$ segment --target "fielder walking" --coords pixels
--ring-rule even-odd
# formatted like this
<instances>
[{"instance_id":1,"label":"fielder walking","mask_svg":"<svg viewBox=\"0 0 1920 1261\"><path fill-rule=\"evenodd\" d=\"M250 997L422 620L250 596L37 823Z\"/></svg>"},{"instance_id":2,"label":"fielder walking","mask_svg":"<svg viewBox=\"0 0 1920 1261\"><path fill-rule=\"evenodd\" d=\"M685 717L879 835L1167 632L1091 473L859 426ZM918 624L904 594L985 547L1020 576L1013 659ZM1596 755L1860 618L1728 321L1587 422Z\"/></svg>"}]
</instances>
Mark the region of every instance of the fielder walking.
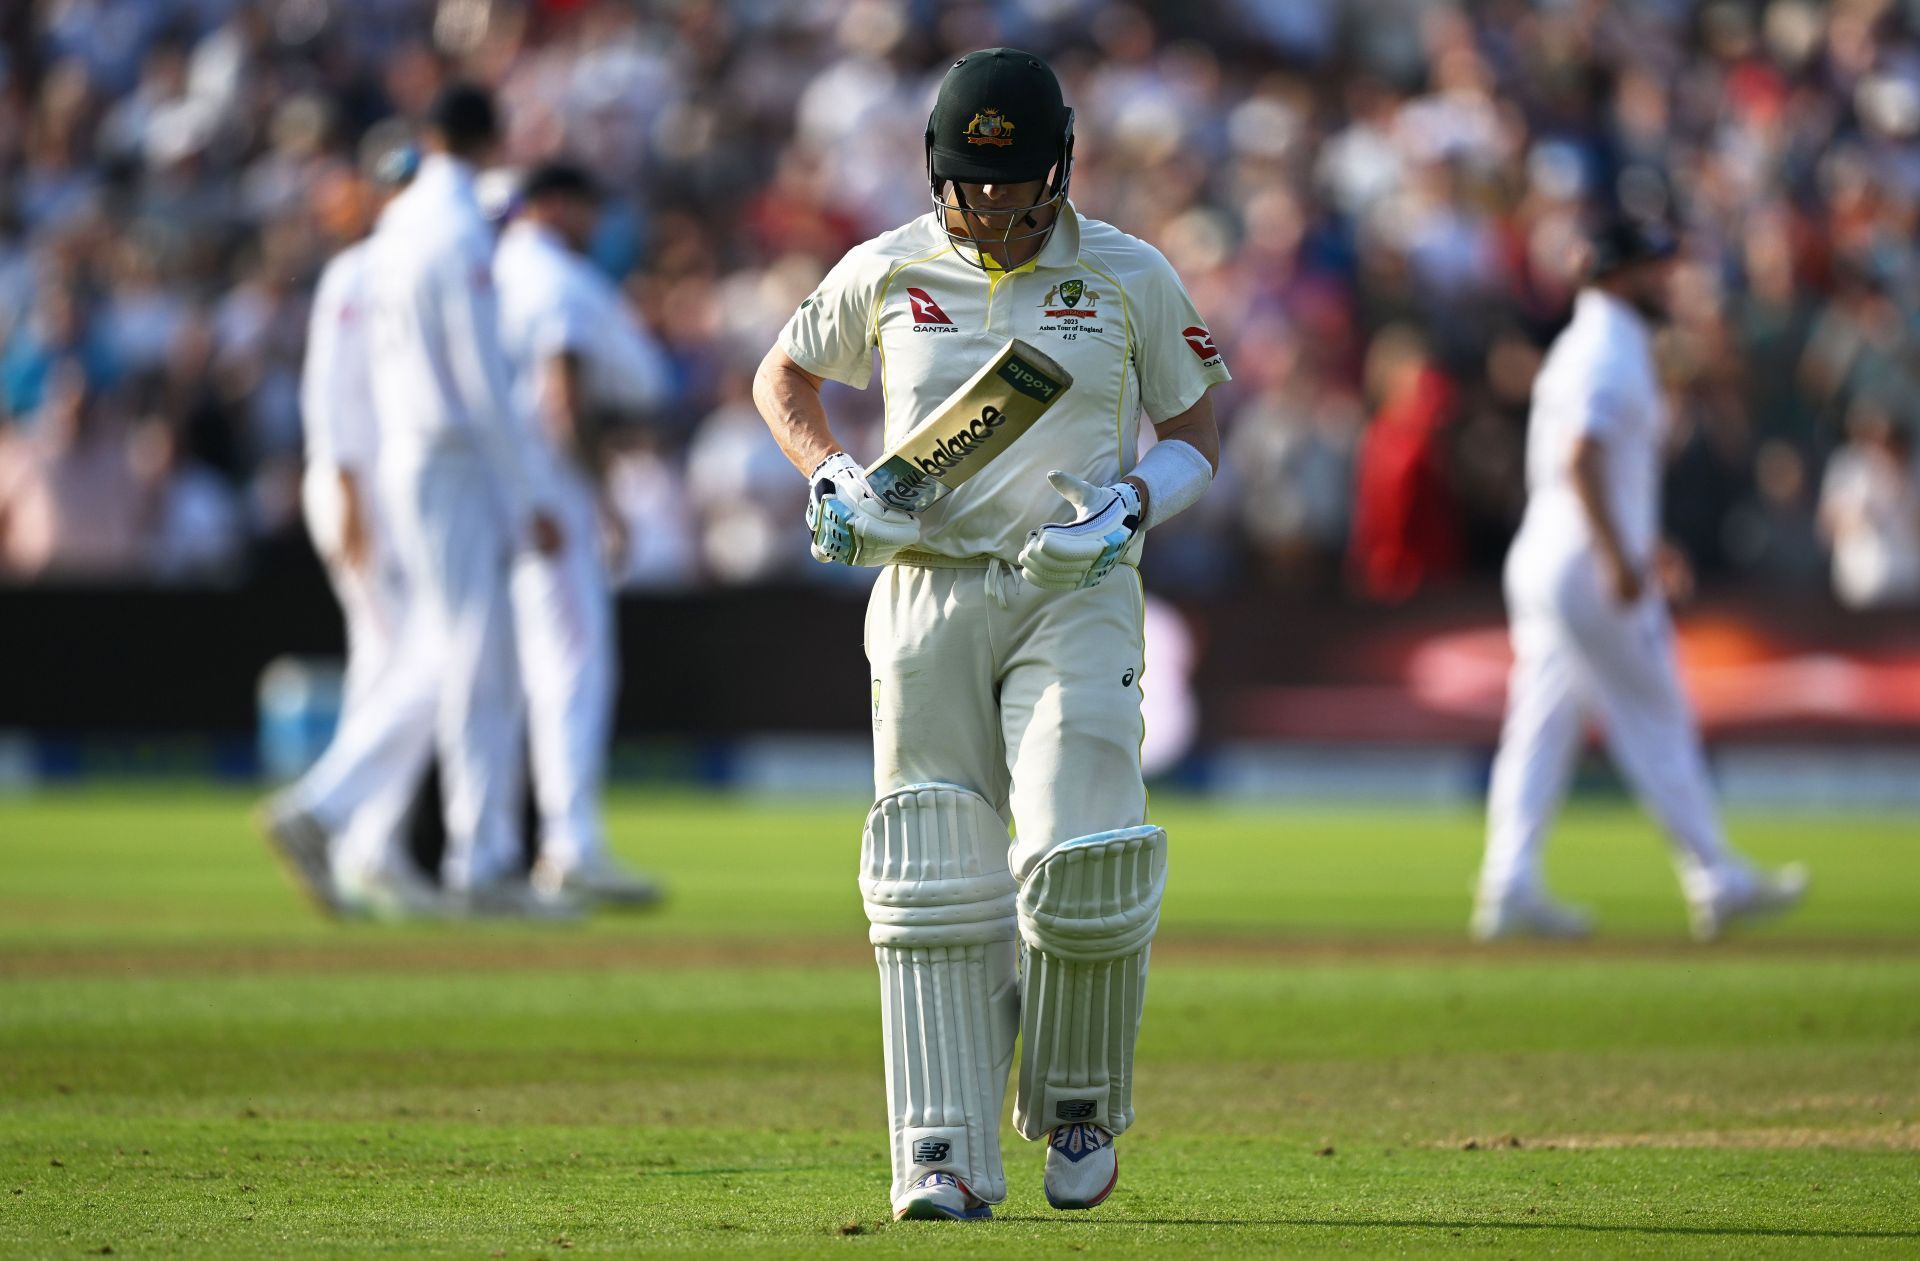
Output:
<instances>
[{"instance_id":1,"label":"fielder walking","mask_svg":"<svg viewBox=\"0 0 1920 1261\"><path fill-rule=\"evenodd\" d=\"M994 48L960 58L945 76L925 136L933 212L850 251L795 314L756 376L755 397L778 442L811 483L808 519L818 560L880 567L866 621L878 799L865 822L860 881L880 974L895 1217L979 1219L1006 1196L998 1124L1017 1031L1021 1045L1014 1123L1024 1139L1047 1139L1044 1190L1056 1208L1090 1208L1106 1199L1118 1176L1113 1140L1133 1123L1133 1055L1166 873L1167 835L1147 822L1140 769L1143 594L1136 565L1145 531L1196 502L1216 470L1218 439L1207 390L1230 377L1180 280L1155 248L1077 212L1068 199L1074 124L1051 69L1030 53ZM1073 375L1071 391L997 460L917 518L883 505L830 430L819 392L825 378L864 388L877 362L888 441L903 435L1016 336L1054 358ZM1154 423L1159 443L1135 463L1141 411Z\"/></svg>"},{"instance_id":2,"label":"fielder walking","mask_svg":"<svg viewBox=\"0 0 1920 1261\"><path fill-rule=\"evenodd\" d=\"M1660 569L1658 539L1660 479L1666 413L1653 352L1654 327L1666 319L1673 241L1656 227L1620 219L1595 235L1589 282L1578 296L1572 322L1551 348L1535 384L1527 441L1528 505L1504 572L1514 654L1505 722L1490 786L1487 845L1471 927L1481 940L1513 935L1581 937L1590 929L1589 916L1548 896L1540 873L1547 832L1564 796L1590 714L1598 716L1614 760L1640 800L1668 833L1695 937L1713 939L1732 919L1795 905L1805 893L1806 871L1796 864L1774 874L1759 870L1732 850L1722 831L1697 732L1679 680Z\"/></svg>"},{"instance_id":3,"label":"fielder walking","mask_svg":"<svg viewBox=\"0 0 1920 1261\"><path fill-rule=\"evenodd\" d=\"M669 368L658 345L640 328L613 284L583 256L598 220L598 190L584 169L554 161L531 170L521 183L514 220L502 235L493 266L500 301L502 342L511 366L517 406L543 462L536 477L550 491L565 537L557 553L522 552L513 568L512 593L540 832L532 880L538 891L614 906L640 907L659 900L655 882L623 868L608 852L599 804L618 674L613 593L603 535L617 552L625 549L617 512L604 502L604 423L609 416L645 414L665 400Z\"/></svg>"}]
</instances>

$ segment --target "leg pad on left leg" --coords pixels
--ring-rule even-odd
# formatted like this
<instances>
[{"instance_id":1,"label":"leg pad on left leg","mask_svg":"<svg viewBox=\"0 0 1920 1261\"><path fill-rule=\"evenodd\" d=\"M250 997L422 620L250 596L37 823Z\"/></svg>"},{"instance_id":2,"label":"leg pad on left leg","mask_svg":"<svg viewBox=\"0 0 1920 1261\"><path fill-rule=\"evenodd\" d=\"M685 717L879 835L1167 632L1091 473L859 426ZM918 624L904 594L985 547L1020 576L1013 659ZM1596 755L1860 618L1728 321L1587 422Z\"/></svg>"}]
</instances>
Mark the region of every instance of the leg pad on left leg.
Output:
<instances>
[{"instance_id":1,"label":"leg pad on left leg","mask_svg":"<svg viewBox=\"0 0 1920 1261\"><path fill-rule=\"evenodd\" d=\"M1117 1136L1132 1123L1131 1087L1134 1049L1144 1000L1151 940L1157 929L1166 876L1167 838L1163 828L1142 826L1094 834L1064 843L1043 858L1021 884L1017 916L1023 945L1021 1055L1015 1110L1016 1129L1031 1141L1066 1123L1094 1124Z\"/></svg>"}]
</instances>

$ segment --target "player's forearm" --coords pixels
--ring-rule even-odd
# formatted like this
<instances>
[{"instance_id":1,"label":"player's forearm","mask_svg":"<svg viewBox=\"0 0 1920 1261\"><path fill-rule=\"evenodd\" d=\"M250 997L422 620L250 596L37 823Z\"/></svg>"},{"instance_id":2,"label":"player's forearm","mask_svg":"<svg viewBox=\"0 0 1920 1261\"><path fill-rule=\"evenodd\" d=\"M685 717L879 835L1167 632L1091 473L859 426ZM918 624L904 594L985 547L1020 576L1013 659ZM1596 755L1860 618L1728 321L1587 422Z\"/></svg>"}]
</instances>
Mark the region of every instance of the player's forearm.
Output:
<instances>
[{"instance_id":1,"label":"player's forearm","mask_svg":"<svg viewBox=\"0 0 1920 1261\"><path fill-rule=\"evenodd\" d=\"M1204 492L1219 466L1219 434L1209 394L1205 394L1189 409L1154 426L1159 444L1124 481L1140 493L1143 519L1151 525L1163 521L1192 505ZM1189 450L1179 451L1168 444L1181 443ZM1162 499L1156 509L1155 495Z\"/></svg>"},{"instance_id":2,"label":"player's forearm","mask_svg":"<svg viewBox=\"0 0 1920 1261\"><path fill-rule=\"evenodd\" d=\"M1571 480L1597 547L1610 565L1619 568L1630 568L1634 562L1627 555L1607 504L1604 450L1599 442L1589 438L1577 442L1571 462Z\"/></svg>"},{"instance_id":3,"label":"player's forearm","mask_svg":"<svg viewBox=\"0 0 1920 1261\"><path fill-rule=\"evenodd\" d=\"M541 365L541 378L538 394L540 410L539 422L555 451L596 478L604 465L602 434L590 419L581 362L576 355L562 353L551 357Z\"/></svg>"},{"instance_id":4,"label":"player's forearm","mask_svg":"<svg viewBox=\"0 0 1920 1261\"><path fill-rule=\"evenodd\" d=\"M804 476L812 473L824 460L844 449L833 437L820 395L821 379L803 370L777 347L768 353L756 374L753 389L754 402L782 452Z\"/></svg>"}]
</instances>

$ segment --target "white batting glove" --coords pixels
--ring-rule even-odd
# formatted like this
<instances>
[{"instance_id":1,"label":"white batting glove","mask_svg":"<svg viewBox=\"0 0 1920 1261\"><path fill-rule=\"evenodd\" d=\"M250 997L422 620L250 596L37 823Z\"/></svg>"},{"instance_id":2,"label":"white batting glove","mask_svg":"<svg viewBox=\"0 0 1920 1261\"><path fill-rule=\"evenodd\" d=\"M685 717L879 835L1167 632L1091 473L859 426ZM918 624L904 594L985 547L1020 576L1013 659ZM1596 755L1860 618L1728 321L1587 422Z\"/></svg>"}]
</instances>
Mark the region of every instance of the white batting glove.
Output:
<instances>
[{"instance_id":1,"label":"white batting glove","mask_svg":"<svg viewBox=\"0 0 1920 1261\"><path fill-rule=\"evenodd\" d=\"M1049 484L1076 510L1075 520L1062 524L1048 524L1030 532L1017 562L1024 578L1034 586L1050 590L1073 590L1093 587L1103 580L1122 556L1142 525L1142 505L1138 489L1125 482L1100 487L1072 474L1057 470L1048 473Z\"/></svg>"},{"instance_id":2,"label":"white batting glove","mask_svg":"<svg viewBox=\"0 0 1920 1261\"><path fill-rule=\"evenodd\" d=\"M900 551L919 542L920 526L913 516L888 506L873 493L858 463L843 451L821 462L809 477L810 492L805 521L812 535L812 555L817 561L855 566L883 565Z\"/></svg>"}]
</instances>

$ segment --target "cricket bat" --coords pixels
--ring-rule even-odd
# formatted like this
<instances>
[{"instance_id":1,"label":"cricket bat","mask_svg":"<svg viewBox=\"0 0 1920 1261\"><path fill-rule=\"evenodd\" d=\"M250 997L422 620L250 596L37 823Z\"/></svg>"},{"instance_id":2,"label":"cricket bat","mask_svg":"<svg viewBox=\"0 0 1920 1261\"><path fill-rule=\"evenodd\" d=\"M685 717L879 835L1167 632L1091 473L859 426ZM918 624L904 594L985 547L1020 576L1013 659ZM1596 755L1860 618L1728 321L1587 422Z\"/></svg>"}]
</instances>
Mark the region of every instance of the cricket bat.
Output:
<instances>
[{"instance_id":1,"label":"cricket bat","mask_svg":"<svg viewBox=\"0 0 1920 1261\"><path fill-rule=\"evenodd\" d=\"M1072 386L1072 376L1055 361L1020 339L1011 339L986 363L865 471L870 487L888 506L911 513L925 511L994 460L1038 421Z\"/></svg>"}]
</instances>

